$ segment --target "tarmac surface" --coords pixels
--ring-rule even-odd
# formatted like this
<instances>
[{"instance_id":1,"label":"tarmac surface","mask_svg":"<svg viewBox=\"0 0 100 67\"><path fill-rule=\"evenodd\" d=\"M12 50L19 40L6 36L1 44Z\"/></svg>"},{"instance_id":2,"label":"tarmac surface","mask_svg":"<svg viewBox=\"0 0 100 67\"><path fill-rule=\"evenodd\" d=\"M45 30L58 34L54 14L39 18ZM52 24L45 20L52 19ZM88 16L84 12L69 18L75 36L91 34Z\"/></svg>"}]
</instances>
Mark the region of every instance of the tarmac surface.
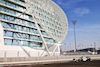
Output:
<instances>
[{"instance_id":1,"label":"tarmac surface","mask_svg":"<svg viewBox=\"0 0 100 67\"><path fill-rule=\"evenodd\" d=\"M17 66L4 66L7 67L100 67L100 60L95 60L93 61L81 62L72 62L60 63L48 64L43 64L33 65L29 65Z\"/></svg>"}]
</instances>

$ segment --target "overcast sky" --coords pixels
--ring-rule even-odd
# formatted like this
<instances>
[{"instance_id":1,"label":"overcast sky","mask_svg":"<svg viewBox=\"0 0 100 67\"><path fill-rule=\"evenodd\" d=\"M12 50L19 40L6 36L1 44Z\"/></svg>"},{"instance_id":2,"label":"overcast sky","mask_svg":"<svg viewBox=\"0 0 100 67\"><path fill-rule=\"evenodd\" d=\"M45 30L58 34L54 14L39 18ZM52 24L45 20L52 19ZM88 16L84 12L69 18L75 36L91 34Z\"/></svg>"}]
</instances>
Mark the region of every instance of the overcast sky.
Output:
<instances>
[{"instance_id":1,"label":"overcast sky","mask_svg":"<svg viewBox=\"0 0 100 67\"><path fill-rule=\"evenodd\" d=\"M67 16L68 20L68 33L65 39L62 43L63 44L62 46L62 50L67 50L74 49L74 38L73 23L72 25L71 20L77 20L76 29L76 35L77 49L79 49L89 47L94 47L94 43L95 41L96 45L97 50L100 46L100 0L52 0L56 3L63 9Z\"/></svg>"}]
</instances>

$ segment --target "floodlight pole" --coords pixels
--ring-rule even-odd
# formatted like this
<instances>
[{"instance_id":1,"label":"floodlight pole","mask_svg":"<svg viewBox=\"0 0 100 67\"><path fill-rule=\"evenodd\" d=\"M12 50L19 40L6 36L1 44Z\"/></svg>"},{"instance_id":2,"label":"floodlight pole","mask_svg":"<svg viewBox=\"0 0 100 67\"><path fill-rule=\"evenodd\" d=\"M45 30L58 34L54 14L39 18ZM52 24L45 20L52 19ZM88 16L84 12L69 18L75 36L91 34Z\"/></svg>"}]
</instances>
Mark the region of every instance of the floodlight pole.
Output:
<instances>
[{"instance_id":1,"label":"floodlight pole","mask_svg":"<svg viewBox=\"0 0 100 67\"><path fill-rule=\"evenodd\" d=\"M77 49L76 44L76 38L75 27L77 20L72 20L72 21L74 28L74 36L75 44L75 48L74 52L76 53Z\"/></svg>"},{"instance_id":2,"label":"floodlight pole","mask_svg":"<svg viewBox=\"0 0 100 67\"><path fill-rule=\"evenodd\" d=\"M96 43L94 41L94 48L95 50L94 51L96 52Z\"/></svg>"}]
</instances>

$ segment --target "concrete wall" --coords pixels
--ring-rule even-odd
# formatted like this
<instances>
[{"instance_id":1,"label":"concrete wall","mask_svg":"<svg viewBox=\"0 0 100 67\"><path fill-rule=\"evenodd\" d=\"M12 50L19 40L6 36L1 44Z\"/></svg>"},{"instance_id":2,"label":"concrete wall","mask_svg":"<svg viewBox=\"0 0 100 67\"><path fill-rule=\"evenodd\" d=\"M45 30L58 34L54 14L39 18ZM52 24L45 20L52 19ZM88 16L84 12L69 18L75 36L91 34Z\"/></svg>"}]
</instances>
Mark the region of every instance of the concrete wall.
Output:
<instances>
[{"instance_id":1,"label":"concrete wall","mask_svg":"<svg viewBox=\"0 0 100 67\"><path fill-rule=\"evenodd\" d=\"M43 50L39 49L32 48L28 47L14 46L5 46L1 49L0 50L0 57L38 57L47 56L47 52ZM60 52L55 52L53 55L52 52L50 52L50 55L53 56L60 55Z\"/></svg>"}]
</instances>

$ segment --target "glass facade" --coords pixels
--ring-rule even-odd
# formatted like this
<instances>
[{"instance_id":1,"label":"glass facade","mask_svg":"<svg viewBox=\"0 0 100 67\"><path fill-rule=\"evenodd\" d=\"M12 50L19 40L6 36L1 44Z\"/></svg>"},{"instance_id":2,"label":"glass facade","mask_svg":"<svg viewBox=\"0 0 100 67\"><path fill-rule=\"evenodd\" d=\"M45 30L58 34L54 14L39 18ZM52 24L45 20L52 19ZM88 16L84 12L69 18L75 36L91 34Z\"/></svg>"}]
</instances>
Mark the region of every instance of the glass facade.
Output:
<instances>
[{"instance_id":1,"label":"glass facade","mask_svg":"<svg viewBox=\"0 0 100 67\"><path fill-rule=\"evenodd\" d=\"M1 10L0 15L0 20L5 20L1 22L2 25L4 29L4 35L5 37L9 37L12 39L6 38L4 40L5 45L9 45L22 46L37 47L42 47L42 40L40 36L39 37L39 33L38 30L37 30L33 19L31 15L27 13L30 13L27 11L24 13L21 12L26 10L27 9L23 6L21 6L26 4L21 0L14 0L12 1L17 2L20 4L13 3L7 0L0 0L0 3L5 5L7 6L0 6L0 12ZM56 41L52 40L54 39L44 37L45 41L51 43L56 43ZM42 35L47 36L49 35L44 31L43 30L43 29L38 23L39 28L42 29L41 31ZM8 29L10 30L6 30L6 28ZM23 5L18 5L21 4ZM10 7L7 7L8 6Z\"/></svg>"}]
</instances>

